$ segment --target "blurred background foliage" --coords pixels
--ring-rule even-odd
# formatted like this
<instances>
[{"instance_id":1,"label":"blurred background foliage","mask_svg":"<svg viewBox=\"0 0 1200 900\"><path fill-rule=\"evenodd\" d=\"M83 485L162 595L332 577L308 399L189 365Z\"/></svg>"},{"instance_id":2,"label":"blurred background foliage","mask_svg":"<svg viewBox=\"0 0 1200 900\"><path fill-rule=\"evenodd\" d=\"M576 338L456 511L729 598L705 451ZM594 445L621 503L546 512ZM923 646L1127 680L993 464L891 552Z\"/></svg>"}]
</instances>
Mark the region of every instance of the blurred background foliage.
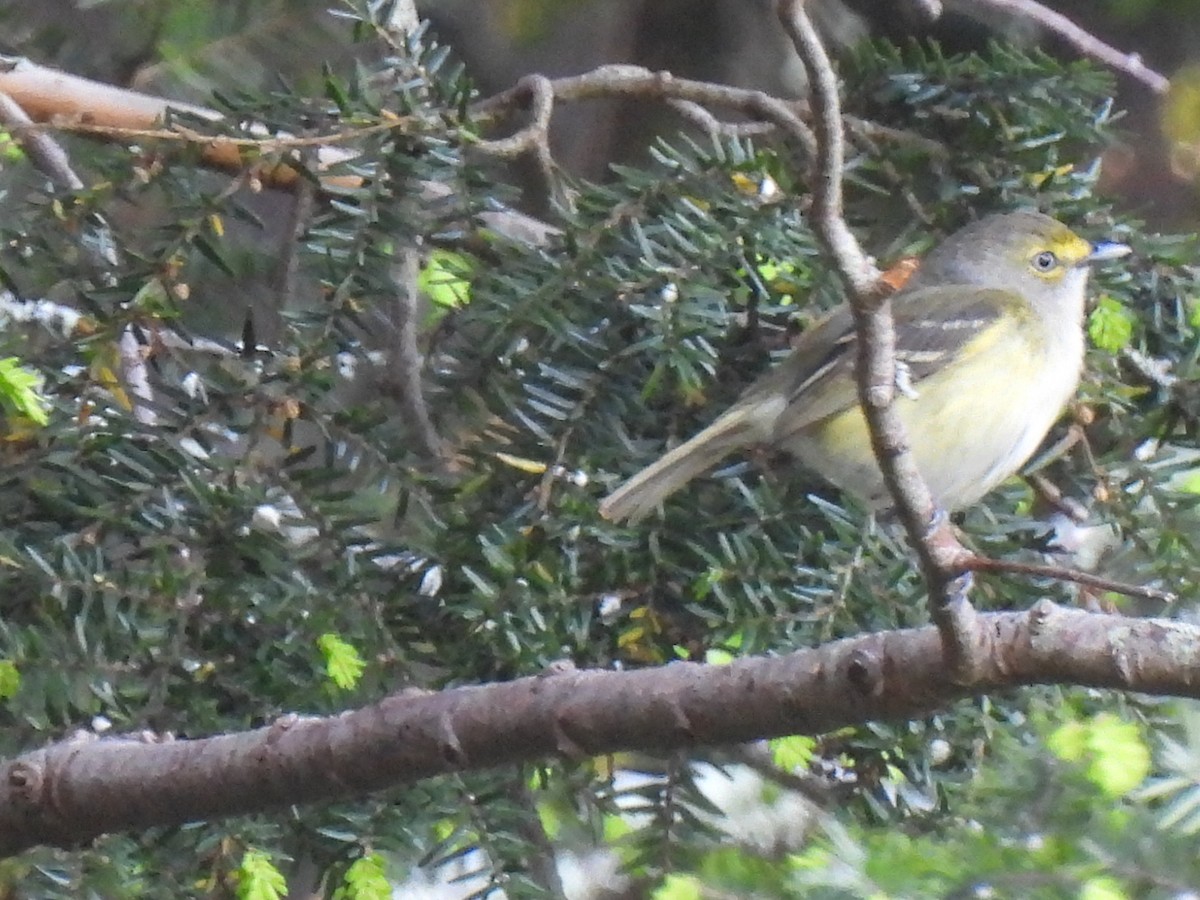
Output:
<instances>
[{"instance_id":1,"label":"blurred background foliage","mask_svg":"<svg viewBox=\"0 0 1200 900\"><path fill-rule=\"evenodd\" d=\"M62 138L88 188L56 190L16 151L4 156L0 275L8 291L0 347L4 440L0 450L0 751L9 756L79 731L205 735L260 725L285 712L331 713L396 691L513 678L568 658L578 666L627 667L780 652L846 635L925 622L924 591L901 538L827 487L773 458L736 459L634 529L600 521L595 504L607 489L712 418L840 293L803 216L808 185L794 151L771 138L710 140L658 106L611 101L556 114L557 206L527 170L484 159L470 147L481 126L462 111L473 94L507 87L526 70L559 74L619 60L793 95L802 87L768 3L606 3L565 0L428 3L433 30L401 48L313 3L12 2L0 10L9 51L83 75L212 104L305 135L417 112L424 126L361 137L347 166L365 185L316 202L293 252L296 199L121 148ZM354 804L108 838L81 852L38 850L0 864L8 897L277 896L280 884L347 897L416 896L728 897L1185 897L1200 887L1200 718L1193 703L1039 687L964 703L930 719L666 759L629 756L438 779ZM1087 380L1038 471L1087 513L1071 524L1015 478L962 518L968 541L993 556L1061 559L1181 593L1172 615L1194 616L1200 455L1196 447L1199 301L1192 146L1197 146L1196 3L1062 4L1083 24L1179 78L1166 102L1068 55L1051 38L954 4L932 30L882 4L820 4L816 10L839 55L850 128L848 217L883 264L917 254L978 212L1035 204L1094 236L1129 240L1136 255L1097 274ZM426 398L453 465L434 467L384 365L396 333L397 263L408 247L421 246ZM1041 596L1147 614L1165 612L1051 583L985 578L974 594L981 606L1024 609ZM506 203L546 215L562 234L534 245L479 227L476 215ZM122 382L121 338L132 333L146 353L153 397L139 401ZM34 298L61 310L26 322ZM116 258L96 254L97 237L111 238Z\"/></svg>"}]
</instances>

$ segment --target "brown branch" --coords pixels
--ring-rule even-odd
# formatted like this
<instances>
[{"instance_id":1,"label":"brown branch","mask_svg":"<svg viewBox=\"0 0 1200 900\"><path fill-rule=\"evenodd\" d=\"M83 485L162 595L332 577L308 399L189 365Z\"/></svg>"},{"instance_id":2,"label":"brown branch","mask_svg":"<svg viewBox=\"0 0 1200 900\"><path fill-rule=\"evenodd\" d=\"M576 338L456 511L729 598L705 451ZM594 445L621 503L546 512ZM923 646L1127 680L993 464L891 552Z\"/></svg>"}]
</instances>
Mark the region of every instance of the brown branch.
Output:
<instances>
[{"instance_id":1,"label":"brown branch","mask_svg":"<svg viewBox=\"0 0 1200 900\"><path fill-rule=\"evenodd\" d=\"M205 107L156 97L75 76L19 58L0 56L0 92L8 95L35 123L61 131L71 131L112 140L147 140L177 141L201 146L201 162L218 170L240 172L250 168L267 185L291 188L300 176L296 169L280 163L249 164L242 154L248 149L265 153L301 146L319 146L318 154L322 170L353 157L353 152L327 145L357 137L362 131L305 138L271 135L263 128L261 138L235 139L204 135L182 126L163 127L174 112L210 122L222 121L221 114ZM332 187L356 187L362 179L326 175L323 182ZM378 127L395 128L397 123L386 123Z\"/></svg>"},{"instance_id":2,"label":"brown branch","mask_svg":"<svg viewBox=\"0 0 1200 900\"><path fill-rule=\"evenodd\" d=\"M311 226L316 209L316 186L310 178L301 178L297 183L294 198L287 214L286 227L281 238L279 256L276 263L272 286L275 300L274 312L277 316L284 310L291 308L295 301L299 283L301 256L301 242Z\"/></svg>"},{"instance_id":3,"label":"brown branch","mask_svg":"<svg viewBox=\"0 0 1200 900\"><path fill-rule=\"evenodd\" d=\"M293 190L303 177L296 167L280 162L262 162L260 157L315 148L316 168L322 190L335 192L362 187L363 179L356 175L333 175L331 169L356 157L355 151L333 145L370 134L412 126L411 118L388 118L372 125L345 129L335 133L299 137L251 128L256 137L241 139L203 134L179 123L164 126L177 112L202 121L221 122L223 115L212 109L130 91L69 74L17 58L0 56L0 93L6 93L36 124L25 129L30 136L51 130L73 132L108 141L159 141L198 146L202 165L221 171L244 174L269 187ZM475 217L484 227L518 242L541 243L555 230L550 226L508 210L490 210ZM443 196L447 191L444 184L422 183L422 195Z\"/></svg>"},{"instance_id":4,"label":"brown branch","mask_svg":"<svg viewBox=\"0 0 1200 900\"><path fill-rule=\"evenodd\" d=\"M841 119L851 135L876 142L885 141L905 148L919 151L938 161L949 160L950 150L944 143L907 130L888 126L844 113Z\"/></svg>"},{"instance_id":5,"label":"brown branch","mask_svg":"<svg viewBox=\"0 0 1200 900\"><path fill-rule=\"evenodd\" d=\"M397 260L392 269L395 295L387 314L387 327L392 330L382 384L399 402L425 454L438 465L445 462L445 447L434 425L425 399L423 378L424 358L420 348L421 322L421 300L417 284L420 270L419 253L413 246L397 250Z\"/></svg>"},{"instance_id":6,"label":"brown branch","mask_svg":"<svg viewBox=\"0 0 1200 900\"><path fill-rule=\"evenodd\" d=\"M1166 94L1171 83L1166 77L1146 66L1140 55L1135 53L1127 54L1105 43L1076 24L1066 16L1032 0L971 0L970 5L989 8L1032 21L1057 35L1084 56L1091 58L1133 78L1157 94Z\"/></svg>"},{"instance_id":7,"label":"brown branch","mask_svg":"<svg viewBox=\"0 0 1200 900\"><path fill-rule=\"evenodd\" d=\"M1027 482L1035 493L1039 500L1072 521L1080 524L1086 522L1088 518L1088 509L1077 500L1064 494L1060 488L1039 472L1034 472L1025 476Z\"/></svg>"},{"instance_id":8,"label":"brown branch","mask_svg":"<svg viewBox=\"0 0 1200 900\"><path fill-rule=\"evenodd\" d=\"M203 164L225 171L243 171L250 167L265 185L292 188L300 176L294 167L278 162L251 165L244 154L274 154L317 146L322 184L332 188L352 188L362 184L357 176L330 176L326 169L354 158L355 152L334 146L373 133L412 126L411 118L397 118L333 133L301 137L266 132L245 138L207 135L179 123L163 126L174 112L214 123L224 119L220 113L205 107L160 98L107 85L38 65L27 60L0 56L0 92L7 93L41 126L114 140L155 140L199 145ZM631 65L606 65L584 74L550 81L553 99L564 103L615 97L685 101L727 110L771 122L799 143L810 157L815 148L812 133L788 102L762 92L685 79ZM472 115L484 119L503 115L525 103L530 84L523 83L471 105Z\"/></svg>"},{"instance_id":9,"label":"brown branch","mask_svg":"<svg viewBox=\"0 0 1200 900\"><path fill-rule=\"evenodd\" d=\"M837 80L820 39L799 0L781 0L778 10L784 27L794 45L808 75L817 148L811 217L814 229L846 285L858 333L858 383L860 399L882 475L920 561L922 572L928 587L931 616L945 638L951 676L970 684L980 662L977 645L980 639L973 609L967 599L962 561L970 555L956 537L946 516L935 509L933 498L917 468L899 415L892 407L896 377L894 322L882 275L864 253L844 220L842 186L844 139Z\"/></svg>"},{"instance_id":10,"label":"brown branch","mask_svg":"<svg viewBox=\"0 0 1200 900\"><path fill-rule=\"evenodd\" d=\"M33 165L55 184L70 191L80 191L86 186L72 166L68 154L54 138L39 128L26 111L8 94L0 93L0 121L16 138ZM91 232L82 242L91 261L97 269L108 270L118 263L115 245L110 227L97 215L93 216Z\"/></svg>"},{"instance_id":11,"label":"brown branch","mask_svg":"<svg viewBox=\"0 0 1200 900\"><path fill-rule=\"evenodd\" d=\"M554 93L551 81L539 73L522 77L512 89L527 99L530 110L530 122L510 137L493 140L481 140L472 147L477 152L505 159L515 159L523 155L531 158L541 181L544 194L548 197L556 195L555 165L550 147L550 127L554 104Z\"/></svg>"},{"instance_id":12,"label":"brown branch","mask_svg":"<svg viewBox=\"0 0 1200 900\"><path fill-rule=\"evenodd\" d=\"M38 845L76 846L105 832L134 830L257 812L297 804L345 800L442 773L490 768L554 756L576 759L624 751L664 752L702 745L723 745L788 734L818 734L866 721L918 719L969 695L1028 684L1074 684L1200 699L1200 627L1166 620L1136 619L1066 609L1044 600L1030 611L979 614L986 647L971 690L947 679L940 632L931 627L860 636L779 657L746 658L721 666L682 662L640 671L578 671L568 668L507 683L450 689L439 693L406 691L359 710L325 718L283 717L267 728L203 739L157 743L115 739L63 742L29 752L0 766L0 857Z\"/></svg>"},{"instance_id":13,"label":"brown branch","mask_svg":"<svg viewBox=\"0 0 1200 900\"><path fill-rule=\"evenodd\" d=\"M553 83L543 75L533 74L521 78L513 88L513 96L528 102L531 112L530 123L508 138L492 140L482 140L475 144L475 148L490 155L510 159L528 152L539 153L544 149L548 155L549 131L554 101Z\"/></svg>"},{"instance_id":14,"label":"brown branch","mask_svg":"<svg viewBox=\"0 0 1200 900\"><path fill-rule=\"evenodd\" d=\"M769 123L757 121L741 122L722 121L700 104L691 101L671 99L665 103L683 118L701 128L711 136L744 137L768 134L774 131L776 127Z\"/></svg>"},{"instance_id":15,"label":"brown branch","mask_svg":"<svg viewBox=\"0 0 1200 900\"><path fill-rule=\"evenodd\" d=\"M1157 601L1167 604L1175 602L1178 598L1172 591L1122 582L1075 569L1060 566L1013 561L974 555L961 561L962 567L972 572L1003 573L1045 578L1073 583L1103 591L1109 591L1132 597Z\"/></svg>"},{"instance_id":16,"label":"brown branch","mask_svg":"<svg viewBox=\"0 0 1200 900\"><path fill-rule=\"evenodd\" d=\"M813 132L802 120L792 104L763 92L674 77L670 72L654 71L635 65L613 64L599 67L584 74L550 80L548 84L556 102L577 102L596 99L623 98L665 101L684 101L704 107L724 109L773 124L799 144L808 158L814 157L816 146ZM470 111L477 117L486 119L503 115L523 104L528 89L518 85L473 104Z\"/></svg>"},{"instance_id":17,"label":"brown branch","mask_svg":"<svg viewBox=\"0 0 1200 900\"><path fill-rule=\"evenodd\" d=\"M56 183L71 190L80 190L85 186L70 164L69 158L60 145L44 132L34 128L34 122L15 100L7 94L0 93L0 122L18 140L35 167Z\"/></svg>"}]
</instances>

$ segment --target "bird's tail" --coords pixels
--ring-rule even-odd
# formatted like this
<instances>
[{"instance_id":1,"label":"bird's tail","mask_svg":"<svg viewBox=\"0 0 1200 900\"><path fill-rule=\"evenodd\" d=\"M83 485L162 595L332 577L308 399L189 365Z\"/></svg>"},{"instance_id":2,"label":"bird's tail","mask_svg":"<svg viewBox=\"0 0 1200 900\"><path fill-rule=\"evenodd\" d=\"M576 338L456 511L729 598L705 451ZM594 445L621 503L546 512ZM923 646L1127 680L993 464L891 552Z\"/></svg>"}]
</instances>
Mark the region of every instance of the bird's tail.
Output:
<instances>
[{"instance_id":1,"label":"bird's tail","mask_svg":"<svg viewBox=\"0 0 1200 900\"><path fill-rule=\"evenodd\" d=\"M698 475L712 467L731 453L756 443L760 438L744 408L735 407L697 434L624 482L601 502L599 510L604 518L615 521L628 520L635 523L655 510L661 502Z\"/></svg>"}]
</instances>

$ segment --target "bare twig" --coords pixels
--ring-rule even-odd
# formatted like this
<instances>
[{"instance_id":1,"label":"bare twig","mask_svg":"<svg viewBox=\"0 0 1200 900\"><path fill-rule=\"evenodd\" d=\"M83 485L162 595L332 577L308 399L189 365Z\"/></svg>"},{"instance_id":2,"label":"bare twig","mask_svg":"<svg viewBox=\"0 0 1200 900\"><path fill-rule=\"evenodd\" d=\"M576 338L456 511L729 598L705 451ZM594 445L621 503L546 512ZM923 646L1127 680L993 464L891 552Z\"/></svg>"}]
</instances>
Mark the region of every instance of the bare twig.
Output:
<instances>
[{"instance_id":1,"label":"bare twig","mask_svg":"<svg viewBox=\"0 0 1200 900\"><path fill-rule=\"evenodd\" d=\"M477 151L501 158L513 159L525 155L531 158L536 168L546 196L556 195L554 174L555 164L551 153L549 133L554 102L554 92L550 80L538 73L521 78L514 89L528 98L531 113L529 123L512 135L503 139L480 141L474 146Z\"/></svg>"},{"instance_id":2,"label":"bare twig","mask_svg":"<svg viewBox=\"0 0 1200 900\"><path fill-rule=\"evenodd\" d=\"M220 122L224 116L212 109L127 90L45 67L23 58L0 56L0 92L6 93L38 124L29 130L76 132L110 140L140 141L153 140L199 145L203 163L219 170L240 172L251 168L265 183L292 188L300 175L290 166L268 162L251 165L243 155L243 150L252 150L256 159L297 147L316 146L322 168L350 160L356 153L331 145L357 139L364 131L350 128L335 134L297 138L284 134L274 134L261 125L253 127L254 138L238 139L204 134L178 123L163 125L171 116L180 113L202 121ZM331 187L353 187L362 184L359 176L325 176L322 182ZM402 120L391 120L373 126L375 131L401 127Z\"/></svg>"},{"instance_id":3,"label":"bare twig","mask_svg":"<svg viewBox=\"0 0 1200 900\"><path fill-rule=\"evenodd\" d=\"M852 135L875 141L883 141L919 150L938 160L950 159L950 150L944 143L907 130L892 127L843 113L842 119L847 129Z\"/></svg>"},{"instance_id":4,"label":"bare twig","mask_svg":"<svg viewBox=\"0 0 1200 900\"><path fill-rule=\"evenodd\" d=\"M0 122L17 139L35 167L60 185L72 190L81 190L85 185L71 167L68 156L59 144L44 131L37 128L34 122L8 94L0 93Z\"/></svg>"},{"instance_id":5,"label":"bare twig","mask_svg":"<svg viewBox=\"0 0 1200 900\"><path fill-rule=\"evenodd\" d=\"M1055 510L1077 523L1084 523L1088 517L1087 509L1078 501L1066 495L1048 478L1039 472L1034 472L1026 475L1026 480L1039 498Z\"/></svg>"},{"instance_id":6,"label":"bare twig","mask_svg":"<svg viewBox=\"0 0 1200 900\"><path fill-rule=\"evenodd\" d=\"M39 126L9 94L0 93L0 121L20 143L34 167L47 176L54 184L71 191L80 191L86 186L71 165L69 157L58 142ZM97 215L91 217L90 228L81 241L91 261L97 269L107 271L116 265L118 261L110 227Z\"/></svg>"},{"instance_id":7,"label":"bare twig","mask_svg":"<svg viewBox=\"0 0 1200 900\"><path fill-rule=\"evenodd\" d=\"M391 343L382 384L390 387L404 409L409 423L425 452L437 463L444 462L444 445L434 426L425 400L422 375L424 360L420 348L420 297L417 285L420 267L418 251L414 248L404 248L398 251L398 257L392 272L396 297L388 313L389 322L394 331L394 339Z\"/></svg>"},{"instance_id":8,"label":"bare twig","mask_svg":"<svg viewBox=\"0 0 1200 900\"><path fill-rule=\"evenodd\" d=\"M1019 562L974 555L960 562L963 567L973 572L1004 573L1046 578L1074 583L1104 591L1109 591L1136 598L1153 600L1165 603L1172 603L1178 598L1173 592L1145 586L1129 584L1078 570L1052 565Z\"/></svg>"},{"instance_id":9,"label":"bare twig","mask_svg":"<svg viewBox=\"0 0 1200 900\"><path fill-rule=\"evenodd\" d=\"M393 339L387 342L385 369L381 385L391 389L423 450L439 465L444 462L443 444L433 424L425 398L423 377L424 359L420 346L421 299L419 290L420 256L415 240L407 239L396 251L395 262L391 267L392 295L385 309L388 327L393 330ZM413 0L398 0L380 37L398 48L420 24ZM420 195L420 184L415 181L403 181L394 186L398 197ZM380 80L400 81L409 76L402 67L395 67L378 74Z\"/></svg>"},{"instance_id":10,"label":"bare twig","mask_svg":"<svg viewBox=\"0 0 1200 900\"><path fill-rule=\"evenodd\" d=\"M700 104L691 101L676 99L666 100L667 105L685 119L700 127L711 136L744 137L771 133L776 127L769 123L760 121L738 122L722 121Z\"/></svg>"},{"instance_id":11,"label":"bare twig","mask_svg":"<svg viewBox=\"0 0 1200 900\"><path fill-rule=\"evenodd\" d=\"M1165 94L1170 86L1169 79L1146 66L1139 54L1133 53L1127 54L1105 43L1088 32L1064 15L1033 0L972 0L970 5L989 8L1033 21L1057 35L1083 55L1091 58L1131 77L1157 94Z\"/></svg>"},{"instance_id":12,"label":"bare twig","mask_svg":"<svg viewBox=\"0 0 1200 900\"><path fill-rule=\"evenodd\" d=\"M805 124L792 104L763 92L675 77L667 72L658 72L634 65L614 64L602 66L584 74L551 80L549 85L556 102L571 102L618 97L666 101L685 101L702 106L728 110L759 120L770 122L799 144L808 158L815 156L816 143L811 129ZM484 119L502 114L524 102L527 90L518 85L478 102L471 107L473 115Z\"/></svg>"},{"instance_id":13,"label":"bare twig","mask_svg":"<svg viewBox=\"0 0 1200 900\"><path fill-rule=\"evenodd\" d=\"M530 878L545 891L547 896L554 898L563 898L567 896L556 863L555 848L543 824L544 820L539 813L536 799L527 782L527 775L518 769L516 777L509 781L505 791L508 800L524 812L514 824L515 829L531 850L527 855L528 870ZM486 833L488 829L481 826L480 833Z\"/></svg>"},{"instance_id":14,"label":"bare twig","mask_svg":"<svg viewBox=\"0 0 1200 900\"><path fill-rule=\"evenodd\" d=\"M858 379L861 402L880 469L919 558L930 595L931 616L942 634L951 673L955 679L971 684L978 667L976 615L967 598L962 561L970 554L957 540L946 516L938 513L929 490L917 469L899 416L891 405L895 391L894 324L882 275L864 253L843 217L842 179L844 148L837 80L820 39L799 0L781 0L779 16L808 73L817 147L811 216L815 230L845 282L859 335Z\"/></svg>"},{"instance_id":15,"label":"bare twig","mask_svg":"<svg viewBox=\"0 0 1200 900\"><path fill-rule=\"evenodd\" d=\"M543 75L533 74L521 78L512 89L514 96L528 100L531 111L530 122L514 134L502 139L480 141L474 146L479 150L493 156L512 158L525 153L549 153L549 129L554 100L553 83Z\"/></svg>"},{"instance_id":16,"label":"bare twig","mask_svg":"<svg viewBox=\"0 0 1200 900\"><path fill-rule=\"evenodd\" d=\"M132 413L136 421L147 426L154 426L157 422L157 415L152 408L153 393L148 374L147 357L131 326L126 326L122 331L118 343L118 349L123 379L128 390L132 406Z\"/></svg>"},{"instance_id":17,"label":"bare twig","mask_svg":"<svg viewBox=\"0 0 1200 900\"><path fill-rule=\"evenodd\" d=\"M298 183L293 202L288 214L288 223L281 240L280 253L275 272L275 287L276 312L288 309L295 297L300 266L300 248L301 242L310 225L315 211L316 187L312 179L301 177Z\"/></svg>"}]
</instances>

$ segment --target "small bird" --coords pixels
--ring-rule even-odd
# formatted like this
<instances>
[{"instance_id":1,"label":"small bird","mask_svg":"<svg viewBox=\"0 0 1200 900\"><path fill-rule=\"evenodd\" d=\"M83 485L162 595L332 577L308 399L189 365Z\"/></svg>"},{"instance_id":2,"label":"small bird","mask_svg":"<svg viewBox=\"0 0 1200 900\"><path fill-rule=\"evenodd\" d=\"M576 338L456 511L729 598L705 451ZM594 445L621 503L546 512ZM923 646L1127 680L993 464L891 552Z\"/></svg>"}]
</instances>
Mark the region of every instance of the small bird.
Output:
<instances>
[{"instance_id":1,"label":"small bird","mask_svg":"<svg viewBox=\"0 0 1200 900\"><path fill-rule=\"evenodd\" d=\"M970 505L1020 468L1037 448L1078 387L1084 356L1083 316L1089 264L1126 255L1131 248L1120 243L1089 243L1053 218L1031 210L989 215L949 236L928 255L907 285L892 298L896 343L896 407L918 467L940 508L953 511ZM843 303L800 336L790 356L751 385L737 402L712 424L629 479L601 502L600 512L606 519L639 521L681 487L735 451L761 445L787 451L803 465L879 510L892 504L874 455L855 380L857 337L850 309Z\"/></svg>"}]
</instances>

